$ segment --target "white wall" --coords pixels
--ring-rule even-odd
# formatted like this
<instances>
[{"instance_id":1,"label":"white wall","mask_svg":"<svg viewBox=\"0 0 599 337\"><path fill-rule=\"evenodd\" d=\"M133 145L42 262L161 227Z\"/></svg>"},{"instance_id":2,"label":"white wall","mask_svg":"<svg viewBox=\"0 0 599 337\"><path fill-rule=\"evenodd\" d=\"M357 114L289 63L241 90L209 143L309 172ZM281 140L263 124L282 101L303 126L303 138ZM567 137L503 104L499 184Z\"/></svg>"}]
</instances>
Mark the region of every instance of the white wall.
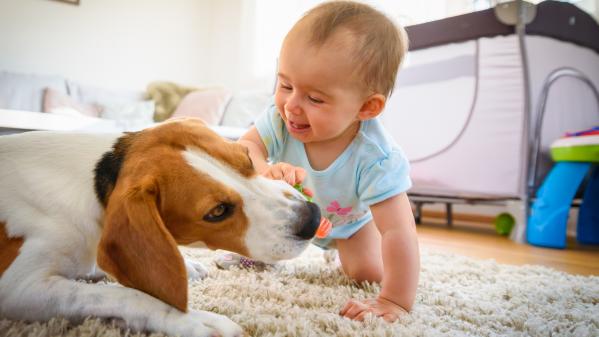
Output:
<instances>
[{"instance_id":1,"label":"white wall","mask_svg":"<svg viewBox=\"0 0 599 337\"><path fill-rule=\"evenodd\" d=\"M210 4L209 10L213 21L210 27L208 44L210 48L207 52L208 75L206 81L217 85L221 85L234 90L252 90L271 91L274 81L275 63L273 59L271 69L265 73L257 74L253 71L256 61L256 39L262 39L256 33L256 2L265 0L207 0Z\"/></svg>"},{"instance_id":2,"label":"white wall","mask_svg":"<svg viewBox=\"0 0 599 337\"><path fill-rule=\"evenodd\" d=\"M103 87L143 90L150 81L167 80L189 85L202 86L220 85L235 90L248 89L266 91L272 90L279 47L288 30L305 11L323 0L80 0L79 6L48 0L0 0L0 70L65 76L74 80ZM399 20L405 11L417 13L417 9L444 11L445 6L433 6L430 2L441 3L446 0L428 0L427 7L414 1L400 4L394 0L371 0L367 2L385 11Z\"/></svg>"},{"instance_id":3,"label":"white wall","mask_svg":"<svg viewBox=\"0 0 599 337\"><path fill-rule=\"evenodd\" d=\"M248 89L266 91L272 90L278 50L285 34L302 13L323 0L80 0L81 4L77 6L49 0L0 0L0 70L45 74L61 75L82 82L110 88L121 88L143 90L150 81L167 80L183 84L198 86L220 85L235 90ZM404 24L415 23L460 13L474 8L477 1L465 0L419 0L407 1L385 0L362 0L386 12ZM579 4L596 9L599 0L578 0Z\"/></svg>"},{"instance_id":4,"label":"white wall","mask_svg":"<svg viewBox=\"0 0 599 337\"><path fill-rule=\"evenodd\" d=\"M110 88L144 89L148 82L155 80L171 80L188 84L203 85L209 77L206 65L211 40L209 33L213 18L209 11L211 2L206 0L81 0L78 6L47 0L0 0L0 70L44 74L62 75L74 80Z\"/></svg>"},{"instance_id":5,"label":"white wall","mask_svg":"<svg viewBox=\"0 0 599 337\"><path fill-rule=\"evenodd\" d=\"M255 52L256 40L255 9L257 0L81 0L79 7L51 0L0 0L0 70L19 72L65 76L70 79L107 88L143 90L150 81L167 80L182 84L198 86L224 86L233 90L247 89L268 91L272 89L275 64L273 60L270 72L258 74L254 71L256 57L261 56Z\"/></svg>"}]
</instances>

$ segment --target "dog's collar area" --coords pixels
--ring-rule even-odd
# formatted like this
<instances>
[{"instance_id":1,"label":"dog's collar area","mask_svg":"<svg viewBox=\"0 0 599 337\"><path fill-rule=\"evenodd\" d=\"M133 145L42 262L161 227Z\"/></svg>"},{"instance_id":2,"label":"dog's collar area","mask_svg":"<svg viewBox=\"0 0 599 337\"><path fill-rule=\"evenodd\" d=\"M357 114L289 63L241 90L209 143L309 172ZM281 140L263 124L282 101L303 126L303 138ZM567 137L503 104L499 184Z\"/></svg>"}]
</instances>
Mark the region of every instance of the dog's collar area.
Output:
<instances>
[{"instance_id":1,"label":"dog's collar area","mask_svg":"<svg viewBox=\"0 0 599 337\"><path fill-rule=\"evenodd\" d=\"M104 207L106 207L111 193L117 182L118 176L131 143L137 132L133 132L131 133L127 133L116 140L111 151L104 153L101 159L97 163L94 170L94 188L97 198Z\"/></svg>"}]
</instances>

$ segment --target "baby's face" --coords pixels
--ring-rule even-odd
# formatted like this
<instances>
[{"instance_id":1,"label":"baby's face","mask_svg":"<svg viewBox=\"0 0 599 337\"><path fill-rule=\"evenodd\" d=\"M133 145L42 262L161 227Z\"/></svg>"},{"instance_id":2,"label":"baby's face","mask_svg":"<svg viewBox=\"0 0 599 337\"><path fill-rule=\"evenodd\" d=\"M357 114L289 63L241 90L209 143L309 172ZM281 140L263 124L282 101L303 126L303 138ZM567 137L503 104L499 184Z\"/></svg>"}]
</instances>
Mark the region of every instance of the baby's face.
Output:
<instances>
[{"instance_id":1,"label":"baby's face","mask_svg":"<svg viewBox=\"0 0 599 337\"><path fill-rule=\"evenodd\" d=\"M312 47L302 38L296 35L287 36L281 50L279 64L278 81L275 96L275 103L290 134L295 138L304 143L326 142L334 139L345 138L351 141L359 124L358 114L364 102L365 97L352 73L356 67L348 55L349 49L347 39L336 38L320 47Z\"/></svg>"}]
</instances>

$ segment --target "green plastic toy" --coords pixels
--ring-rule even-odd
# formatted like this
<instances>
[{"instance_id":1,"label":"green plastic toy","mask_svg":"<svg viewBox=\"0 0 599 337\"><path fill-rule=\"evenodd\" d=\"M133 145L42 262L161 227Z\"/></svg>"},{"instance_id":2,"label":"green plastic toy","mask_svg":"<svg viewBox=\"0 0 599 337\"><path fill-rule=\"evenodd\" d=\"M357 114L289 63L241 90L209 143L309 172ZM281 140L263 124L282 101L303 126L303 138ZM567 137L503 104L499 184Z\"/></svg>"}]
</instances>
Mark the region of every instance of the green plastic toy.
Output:
<instances>
[{"instance_id":1,"label":"green plastic toy","mask_svg":"<svg viewBox=\"0 0 599 337\"><path fill-rule=\"evenodd\" d=\"M315 233L315 237L318 238L322 239L328 236L332 229L332 224L330 220L324 217L321 217L321 220L316 232ZM301 193L305 197L307 201L312 202L313 202L313 198L305 193L302 185L298 183L293 186L293 187Z\"/></svg>"},{"instance_id":2,"label":"green plastic toy","mask_svg":"<svg viewBox=\"0 0 599 337\"><path fill-rule=\"evenodd\" d=\"M514 217L511 214L507 213L501 213L496 217L494 221L496 232L501 235L509 235L513 227L514 227L515 221Z\"/></svg>"},{"instance_id":3,"label":"green plastic toy","mask_svg":"<svg viewBox=\"0 0 599 337\"><path fill-rule=\"evenodd\" d=\"M551 144L550 151L553 160L557 162L567 161L572 162L584 162L599 163L599 126L592 129L579 132L575 134L566 136L555 141Z\"/></svg>"},{"instance_id":4,"label":"green plastic toy","mask_svg":"<svg viewBox=\"0 0 599 337\"><path fill-rule=\"evenodd\" d=\"M301 193L302 193L305 198L310 202L313 202L313 198L308 195L304 193L304 189L302 185L298 183L293 186L293 187Z\"/></svg>"}]
</instances>

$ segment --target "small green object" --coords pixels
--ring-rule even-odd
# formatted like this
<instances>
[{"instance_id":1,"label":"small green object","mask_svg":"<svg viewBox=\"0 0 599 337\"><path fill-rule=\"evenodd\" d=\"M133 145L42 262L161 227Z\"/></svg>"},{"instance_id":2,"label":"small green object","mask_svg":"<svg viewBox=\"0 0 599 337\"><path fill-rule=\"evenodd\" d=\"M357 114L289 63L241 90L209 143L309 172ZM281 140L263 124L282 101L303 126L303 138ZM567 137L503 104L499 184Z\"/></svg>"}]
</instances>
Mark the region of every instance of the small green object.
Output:
<instances>
[{"instance_id":1,"label":"small green object","mask_svg":"<svg viewBox=\"0 0 599 337\"><path fill-rule=\"evenodd\" d=\"M304 187L300 184L298 183L293 186L293 187L301 193L302 193L305 198L310 202L313 202L313 198L304 193L303 188Z\"/></svg>"},{"instance_id":2,"label":"small green object","mask_svg":"<svg viewBox=\"0 0 599 337\"><path fill-rule=\"evenodd\" d=\"M586 162L599 162L599 145L583 145L579 146L555 147L551 147L551 155L553 160L557 162L563 161Z\"/></svg>"},{"instance_id":3,"label":"small green object","mask_svg":"<svg viewBox=\"0 0 599 337\"><path fill-rule=\"evenodd\" d=\"M496 217L494 221L496 232L501 235L509 235L513 227L514 227L515 221L514 217L511 214L507 213L501 213Z\"/></svg>"}]
</instances>

